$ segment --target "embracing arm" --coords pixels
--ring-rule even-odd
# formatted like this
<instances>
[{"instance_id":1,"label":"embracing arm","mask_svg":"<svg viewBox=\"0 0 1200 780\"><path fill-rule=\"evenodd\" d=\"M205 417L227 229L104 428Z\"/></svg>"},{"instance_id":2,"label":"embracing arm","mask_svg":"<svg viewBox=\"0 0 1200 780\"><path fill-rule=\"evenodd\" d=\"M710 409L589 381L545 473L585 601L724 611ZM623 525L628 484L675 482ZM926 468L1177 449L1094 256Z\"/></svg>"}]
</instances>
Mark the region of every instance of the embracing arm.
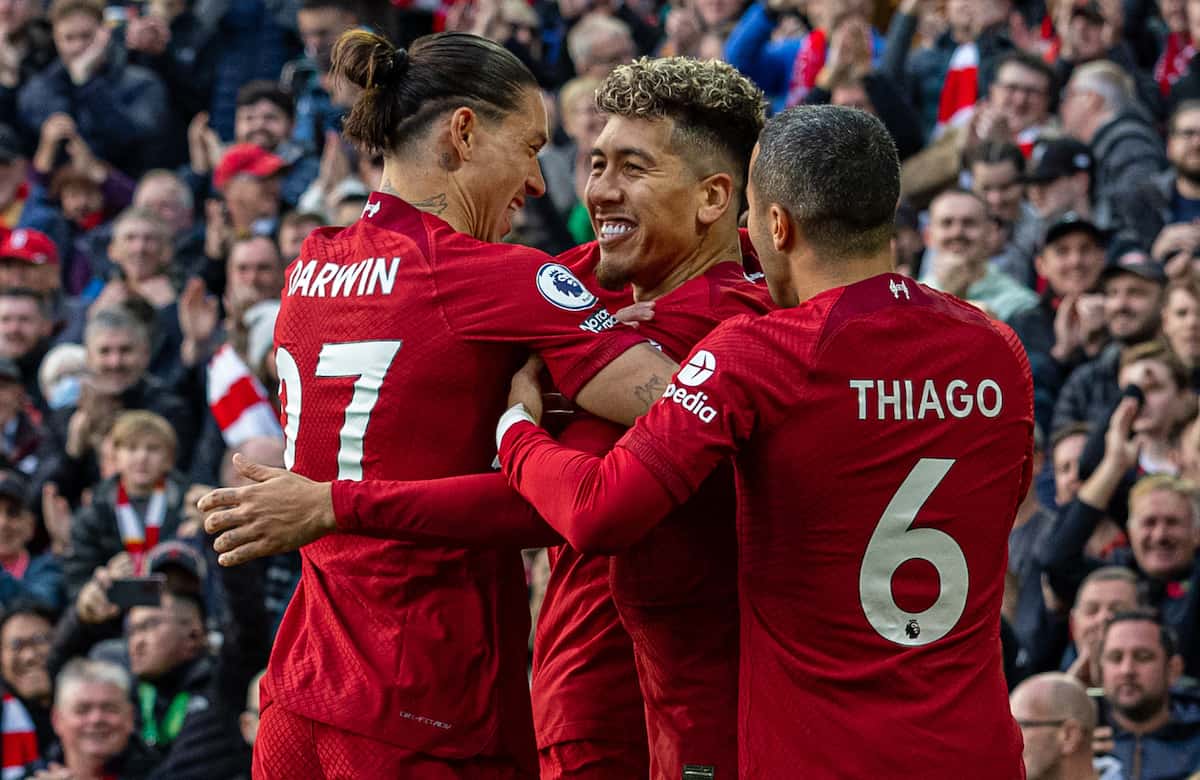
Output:
<instances>
[{"instance_id":1,"label":"embracing arm","mask_svg":"<svg viewBox=\"0 0 1200 780\"><path fill-rule=\"evenodd\" d=\"M611 553L632 545L670 512L678 502L630 450L619 445L602 458L560 445L542 429L527 421L512 425L503 435L500 456L504 471L513 485L554 528L578 551L596 554Z\"/></svg>"}]
</instances>

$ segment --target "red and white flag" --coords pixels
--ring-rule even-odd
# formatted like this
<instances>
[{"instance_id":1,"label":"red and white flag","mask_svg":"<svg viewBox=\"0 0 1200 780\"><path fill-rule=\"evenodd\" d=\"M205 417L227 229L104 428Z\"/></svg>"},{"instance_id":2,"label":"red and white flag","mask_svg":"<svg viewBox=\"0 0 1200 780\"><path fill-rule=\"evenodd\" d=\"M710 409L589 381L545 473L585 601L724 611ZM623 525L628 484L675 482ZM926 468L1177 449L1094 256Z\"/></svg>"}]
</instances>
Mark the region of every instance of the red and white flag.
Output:
<instances>
[{"instance_id":1,"label":"red and white flag","mask_svg":"<svg viewBox=\"0 0 1200 780\"><path fill-rule=\"evenodd\" d=\"M1026 160L1031 159L1033 149L1037 142L1042 130L1042 126L1033 126L1019 132L1016 136L1016 143Z\"/></svg>"},{"instance_id":2,"label":"red and white flag","mask_svg":"<svg viewBox=\"0 0 1200 780\"><path fill-rule=\"evenodd\" d=\"M276 413L269 401L267 391L232 347L226 343L210 359L207 387L208 403L227 447L233 448L254 437L283 437L283 432Z\"/></svg>"},{"instance_id":3,"label":"red and white flag","mask_svg":"<svg viewBox=\"0 0 1200 780\"><path fill-rule=\"evenodd\" d=\"M979 49L973 41L958 46L952 55L939 103L937 121L934 132L935 139L950 128L964 126L968 123L973 115L978 94Z\"/></svg>"}]
</instances>

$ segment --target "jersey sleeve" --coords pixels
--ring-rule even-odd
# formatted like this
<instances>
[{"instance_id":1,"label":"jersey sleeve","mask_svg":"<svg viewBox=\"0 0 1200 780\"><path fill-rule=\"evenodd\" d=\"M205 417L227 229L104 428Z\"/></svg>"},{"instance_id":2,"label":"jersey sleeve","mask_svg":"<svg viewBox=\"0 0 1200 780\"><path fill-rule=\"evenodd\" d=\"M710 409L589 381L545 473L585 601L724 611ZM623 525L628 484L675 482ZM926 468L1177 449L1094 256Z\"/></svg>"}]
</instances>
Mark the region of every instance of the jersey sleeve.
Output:
<instances>
[{"instance_id":1,"label":"jersey sleeve","mask_svg":"<svg viewBox=\"0 0 1200 780\"><path fill-rule=\"evenodd\" d=\"M339 480L332 483L331 496L339 532L410 541L485 547L514 547L529 548L560 544L562 539L507 482L502 474L494 472L424 481L373 480L361 481Z\"/></svg>"},{"instance_id":2,"label":"jersey sleeve","mask_svg":"<svg viewBox=\"0 0 1200 780\"><path fill-rule=\"evenodd\" d=\"M754 414L740 387L746 370L737 368L741 349L739 328L723 326L698 345L660 399L603 459L559 445L543 430L527 422L510 426L501 443L500 462L511 483L572 546L584 552L601 553L618 551L634 543L675 507L688 499L718 464L731 456L754 428Z\"/></svg>"},{"instance_id":3,"label":"jersey sleeve","mask_svg":"<svg viewBox=\"0 0 1200 780\"><path fill-rule=\"evenodd\" d=\"M482 245L486 254L470 264L470 274L434 265L434 279L448 325L460 338L470 341L505 342L523 344L541 355L558 389L571 399L605 366L634 345L646 342L634 329L620 325L598 300L566 266L543 254L523 247Z\"/></svg>"}]
</instances>

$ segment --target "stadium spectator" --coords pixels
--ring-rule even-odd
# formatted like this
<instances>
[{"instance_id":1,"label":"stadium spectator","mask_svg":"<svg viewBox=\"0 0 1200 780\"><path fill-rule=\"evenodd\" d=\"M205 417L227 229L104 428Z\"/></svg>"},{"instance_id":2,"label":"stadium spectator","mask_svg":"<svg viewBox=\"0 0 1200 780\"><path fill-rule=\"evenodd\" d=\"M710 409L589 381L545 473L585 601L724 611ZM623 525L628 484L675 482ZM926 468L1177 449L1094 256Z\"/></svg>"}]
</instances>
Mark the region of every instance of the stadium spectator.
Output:
<instances>
[{"instance_id":1,"label":"stadium spectator","mask_svg":"<svg viewBox=\"0 0 1200 780\"><path fill-rule=\"evenodd\" d=\"M1092 745L1098 718L1096 708L1084 687L1070 677L1057 673L1043 673L1030 678L1013 690L1010 699L1013 716L1021 728L1024 741L1024 759L1026 780L1115 780L1121 769L1111 758L1094 763Z\"/></svg>"},{"instance_id":2,"label":"stadium spectator","mask_svg":"<svg viewBox=\"0 0 1200 780\"><path fill-rule=\"evenodd\" d=\"M59 113L69 115L73 119L81 137L100 159L108 161L127 174L136 175L163 162L165 139L161 131L170 125L166 93L162 83L154 74L138 66L126 64L118 49L110 46L111 31L104 24L102 3L98 0L55 0L49 11L58 59L24 85L18 96L18 107L21 124L30 136L39 133L46 120Z\"/></svg>"},{"instance_id":3,"label":"stadium spectator","mask_svg":"<svg viewBox=\"0 0 1200 780\"><path fill-rule=\"evenodd\" d=\"M54 481L63 496L76 506L84 489L99 481L99 446L117 412L121 410L142 409L153 411L170 421L177 435L176 460L182 463L188 462L196 433L196 423L186 415L183 401L163 384L146 373L149 360L149 339L145 325L123 308L102 309L93 315L84 334L88 374L76 403L54 411L47 419L47 435L43 443L36 485Z\"/></svg>"},{"instance_id":4,"label":"stadium spectator","mask_svg":"<svg viewBox=\"0 0 1200 780\"><path fill-rule=\"evenodd\" d=\"M581 76L603 78L613 67L631 61L635 56L637 51L628 25L620 19L597 13L586 15L567 35L567 48L576 73Z\"/></svg>"},{"instance_id":5,"label":"stadium spectator","mask_svg":"<svg viewBox=\"0 0 1200 780\"><path fill-rule=\"evenodd\" d=\"M22 600L38 602L54 612L61 610L64 604L64 583L62 566L57 556L50 552L32 554L29 549L35 530L33 514L30 509L31 497L27 479L19 473L8 468L0 472L0 580L0 609L8 610L15 602Z\"/></svg>"},{"instance_id":6,"label":"stadium spectator","mask_svg":"<svg viewBox=\"0 0 1200 780\"><path fill-rule=\"evenodd\" d=\"M53 325L49 309L50 304L32 290L19 288L0 288L0 357L13 361L17 367L28 398L37 409L46 410L46 398L39 384L39 370L47 353Z\"/></svg>"},{"instance_id":7,"label":"stadium spectator","mask_svg":"<svg viewBox=\"0 0 1200 780\"><path fill-rule=\"evenodd\" d=\"M1105 719L1113 728L1113 754L1130 773L1137 771L1137 777L1153 780L1187 776L1200 762L1200 703L1193 697L1171 689L1183 672L1184 660L1180 655L1171 629L1161 623L1153 611L1135 610L1116 614L1107 623L1102 634L1099 661L1104 698Z\"/></svg>"},{"instance_id":8,"label":"stadium spectator","mask_svg":"<svg viewBox=\"0 0 1200 780\"><path fill-rule=\"evenodd\" d=\"M1006 320L1037 305L1037 295L988 263L988 247L984 240L989 220L986 203L979 196L964 190L949 190L935 198L930 207L930 219L926 238L927 258L923 266L922 281L938 289L980 304L996 317Z\"/></svg>"},{"instance_id":9,"label":"stadium spectator","mask_svg":"<svg viewBox=\"0 0 1200 780\"><path fill-rule=\"evenodd\" d=\"M1091 220L1093 215L1092 196L1092 185L1094 165L1090 150L1087 145L1068 137L1039 140L1031 151L1031 164L1026 177L1028 199L1044 223L1050 223L1069 212Z\"/></svg>"},{"instance_id":10,"label":"stadium spectator","mask_svg":"<svg viewBox=\"0 0 1200 780\"><path fill-rule=\"evenodd\" d=\"M1143 249L1118 240L1110 248L1109 261L1101 275L1101 283L1104 293L1104 318L1107 324L1110 342L1097 356L1076 368L1067 379L1055 403L1052 428L1057 429L1074 422L1102 422L1117 400L1119 389L1117 378L1121 353L1124 347L1152 339L1160 333L1161 311L1166 278L1161 266L1151 261Z\"/></svg>"},{"instance_id":11,"label":"stadium spectator","mask_svg":"<svg viewBox=\"0 0 1200 780\"><path fill-rule=\"evenodd\" d=\"M17 115L17 96L21 87L53 61L56 53L49 22L41 16L42 5L28 0L15 0L4 5L0 10L0 116L11 118Z\"/></svg>"},{"instance_id":12,"label":"stadium spectator","mask_svg":"<svg viewBox=\"0 0 1200 780\"><path fill-rule=\"evenodd\" d=\"M904 84L909 101L920 116L923 138L935 138L949 127L967 122L977 97L989 94L1000 57L1013 48L1005 32L1004 2L991 3L980 0L958 0L945 6L947 29L929 46L910 53L911 42L925 11L919 0L903 0L899 5L888 32L881 68L896 83ZM955 122L951 121L960 110L964 112Z\"/></svg>"},{"instance_id":13,"label":"stadium spectator","mask_svg":"<svg viewBox=\"0 0 1200 780\"><path fill-rule=\"evenodd\" d=\"M7 229L15 228L18 224L29 195L30 186L27 180L28 169L25 151L16 130L10 124L0 124L0 227ZM26 0L19 0L9 5L32 5ZM4 86L0 80L0 101L4 100ZM0 113L0 116L12 116L12 113ZM4 67L0 63L0 71Z\"/></svg>"},{"instance_id":14,"label":"stadium spectator","mask_svg":"<svg viewBox=\"0 0 1200 780\"><path fill-rule=\"evenodd\" d=\"M1165 238L1164 234L1171 229L1195 232L1194 221L1200 218L1200 101L1186 101L1176 106L1167 124L1166 154L1171 166L1161 173L1146 179L1134 180L1133 185L1114 200L1114 214L1119 227L1135 234L1144 245L1150 246ZM1161 257L1156 247L1153 256ZM1176 228L1179 223L1187 227Z\"/></svg>"},{"instance_id":15,"label":"stadium spectator","mask_svg":"<svg viewBox=\"0 0 1200 780\"><path fill-rule=\"evenodd\" d=\"M172 167L185 163L189 157L185 131L191 119L210 105L216 64L222 48L209 21L198 16L194 4L184 0L151 0L143 6L128 11L123 30L117 30L118 40L128 54L129 62L154 73L160 78L168 94L170 123L163 134L168 142L163 152L162 165Z\"/></svg>"},{"instance_id":16,"label":"stadium spectator","mask_svg":"<svg viewBox=\"0 0 1200 780\"><path fill-rule=\"evenodd\" d=\"M133 688L128 671L115 664L105 661L73 659L56 676L54 700L51 716L54 731L58 739L45 753L43 759L31 767L29 776L37 780L64 780L68 778L94 778L115 777L119 780L141 780L149 776L158 761L134 736Z\"/></svg>"},{"instance_id":17,"label":"stadium spectator","mask_svg":"<svg viewBox=\"0 0 1200 780\"><path fill-rule=\"evenodd\" d=\"M5 770L29 763L50 747L54 739L50 721L52 687L48 664L56 614L37 602L18 600L8 605L0 619L0 686L4 702L3 712L0 716L0 729L7 738L0 759ZM12 753L27 753L31 736L34 757L23 757Z\"/></svg>"},{"instance_id":18,"label":"stadium spectator","mask_svg":"<svg viewBox=\"0 0 1200 780\"><path fill-rule=\"evenodd\" d=\"M1063 131L1090 146L1096 166L1093 184L1098 223L1106 227L1113 226L1115 203L1125 190L1162 172L1167 166L1160 138L1146 112L1136 103L1131 76L1113 63L1101 61L1084 65L1075 70L1065 90L1061 110Z\"/></svg>"},{"instance_id":19,"label":"stadium spectator","mask_svg":"<svg viewBox=\"0 0 1200 780\"><path fill-rule=\"evenodd\" d=\"M1137 575L1127 567L1108 565L1095 570L1083 580L1074 604L1070 609L1069 632L1071 639L1062 660L1062 669L1085 685L1098 686L1100 682L1099 673L1100 645L1107 622L1116 614L1134 609L1138 606L1139 600Z\"/></svg>"},{"instance_id":20,"label":"stadium spectator","mask_svg":"<svg viewBox=\"0 0 1200 780\"><path fill-rule=\"evenodd\" d=\"M1012 144L985 142L968 150L964 156L964 171L970 175L971 189L985 200L992 218L999 221L1008 235L1004 250L991 261L999 269L1026 286L1034 287L1034 260L1043 239L1044 226L1037 212L1025 197L1026 161L1019 148Z\"/></svg>"},{"instance_id":21,"label":"stadium spectator","mask_svg":"<svg viewBox=\"0 0 1200 780\"><path fill-rule=\"evenodd\" d=\"M1196 388L1197 369L1200 369L1200 281L1189 275L1178 279L1173 279L1168 283L1163 303L1162 318L1163 337L1187 370L1191 387Z\"/></svg>"},{"instance_id":22,"label":"stadium spectator","mask_svg":"<svg viewBox=\"0 0 1200 780\"><path fill-rule=\"evenodd\" d=\"M58 267L59 258L56 245L46 234L34 229L20 227L5 234L0 243L0 290L18 288L31 290L39 295L50 305L56 304L61 286Z\"/></svg>"},{"instance_id":23,"label":"stadium spectator","mask_svg":"<svg viewBox=\"0 0 1200 780\"><path fill-rule=\"evenodd\" d=\"M327 142L327 133L340 131L341 116L345 108L336 105L330 94L330 70L333 45L342 32L358 26L360 21L357 8L344 0L302 0L296 15L299 35L304 45L304 57L284 65L280 80L295 98L295 119L291 137L301 148L314 151Z\"/></svg>"},{"instance_id":24,"label":"stadium spectator","mask_svg":"<svg viewBox=\"0 0 1200 780\"><path fill-rule=\"evenodd\" d=\"M1107 342L1108 336L1104 314L1104 298L1097 289L1105 261L1102 233L1095 224L1070 212L1049 225L1034 264L1037 275L1046 281L1037 306L1018 313L1008 321L1026 349L1035 381L1035 407L1039 424L1047 428L1051 423L1055 402L1064 383L1073 370L1086 361L1097 356Z\"/></svg>"},{"instance_id":25,"label":"stadium spectator","mask_svg":"<svg viewBox=\"0 0 1200 780\"><path fill-rule=\"evenodd\" d=\"M144 411L128 411L118 416L109 435L117 475L95 486L90 504L79 510L72 523L72 552L63 563L68 597L74 603L85 584L92 580L96 569L108 565L122 553L129 560L126 569L137 576L144 573L143 559L145 552L159 542L173 538L183 517L181 505L187 486L173 470L178 440L168 422L158 415ZM115 615L106 604L99 609Z\"/></svg>"}]
</instances>

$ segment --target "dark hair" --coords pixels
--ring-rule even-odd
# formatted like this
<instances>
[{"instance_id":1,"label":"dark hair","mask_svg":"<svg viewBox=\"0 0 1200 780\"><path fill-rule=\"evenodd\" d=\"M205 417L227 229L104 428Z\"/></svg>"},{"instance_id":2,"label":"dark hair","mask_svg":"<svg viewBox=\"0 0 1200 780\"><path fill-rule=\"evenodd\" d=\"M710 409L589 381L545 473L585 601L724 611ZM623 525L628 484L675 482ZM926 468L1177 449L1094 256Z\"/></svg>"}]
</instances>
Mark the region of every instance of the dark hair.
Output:
<instances>
[{"instance_id":1,"label":"dark hair","mask_svg":"<svg viewBox=\"0 0 1200 780\"><path fill-rule=\"evenodd\" d=\"M1047 83L1047 95L1049 109L1053 111L1057 102L1057 77L1053 68L1040 57L1020 49L1016 49L1006 54L997 62L993 71L995 78L999 78L999 71L1007 65L1013 64L1036 72L1045 78Z\"/></svg>"},{"instance_id":2,"label":"dark hair","mask_svg":"<svg viewBox=\"0 0 1200 780\"><path fill-rule=\"evenodd\" d=\"M968 170L977 164L995 165L1007 162L1012 163L1019 176L1025 172L1026 161L1019 147L1012 143L999 141L987 141L967 151L964 157L964 166Z\"/></svg>"},{"instance_id":3,"label":"dark hair","mask_svg":"<svg viewBox=\"0 0 1200 780\"><path fill-rule=\"evenodd\" d=\"M894 221L900 193L900 166L895 143L881 121L872 115L856 109L826 105L792 107L767 121L759 141L759 154L750 177L763 203L774 203L784 208L815 250L832 259L875 253L886 248L894 234Z\"/></svg>"},{"instance_id":4,"label":"dark hair","mask_svg":"<svg viewBox=\"0 0 1200 780\"><path fill-rule=\"evenodd\" d=\"M1181 101L1170 113L1167 126L1168 135L1174 133L1177 119L1180 116L1185 113L1200 110L1200 99L1193 98Z\"/></svg>"},{"instance_id":5,"label":"dark hair","mask_svg":"<svg viewBox=\"0 0 1200 780\"><path fill-rule=\"evenodd\" d=\"M195 607L198 612L201 625L205 625L208 617L207 605L201 592L181 585L178 581L173 581L168 577L168 583L163 592L164 595L169 596L176 601L190 604ZM203 588L203 582L199 582L199 587Z\"/></svg>"},{"instance_id":6,"label":"dark hair","mask_svg":"<svg viewBox=\"0 0 1200 780\"><path fill-rule=\"evenodd\" d=\"M364 30L353 30L343 33L333 49L331 73L362 89L343 125L345 137L359 144L370 154L395 152L426 130L441 113L466 106L490 121L499 121L519 108L522 90L538 87L534 76L518 58L501 45L481 37L465 33L439 33L418 38L408 50L397 48L384 37Z\"/></svg>"},{"instance_id":7,"label":"dark hair","mask_svg":"<svg viewBox=\"0 0 1200 780\"><path fill-rule=\"evenodd\" d=\"M0 634L2 634L7 623L12 619L19 616L31 616L45 620L53 628L56 621L56 613L51 607L43 602L27 597L20 597L13 600L0 617Z\"/></svg>"},{"instance_id":8,"label":"dark hair","mask_svg":"<svg viewBox=\"0 0 1200 780\"><path fill-rule=\"evenodd\" d=\"M713 153L723 154L735 177L735 186L740 190L744 187L752 153L764 123L767 102L761 90L728 63L714 60L705 61L684 57L644 58L616 67L596 90L596 106L605 114L648 120L671 119L674 123L672 142L682 157L692 165L704 169L697 172L702 176L712 175Z\"/></svg>"},{"instance_id":9,"label":"dark hair","mask_svg":"<svg viewBox=\"0 0 1200 780\"><path fill-rule=\"evenodd\" d=\"M1084 420L1068 423L1053 431L1050 437L1048 445L1051 453L1062 443L1067 439L1078 435L1089 436L1092 431L1092 425Z\"/></svg>"},{"instance_id":10,"label":"dark hair","mask_svg":"<svg viewBox=\"0 0 1200 780\"><path fill-rule=\"evenodd\" d=\"M295 116L295 104L292 95L287 91L283 89L275 82L268 80L255 80L246 83L239 89L236 99L236 107L240 108L251 105L263 100L267 100L278 107L292 120Z\"/></svg>"},{"instance_id":11,"label":"dark hair","mask_svg":"<svg viewBox=\"0 0 1200 780\"><path fill-rule=\"evenodd\" d=\"M1178 653L1178 641L1173 630L1163 622L1157 610L1146 607L1139 607L1115 613L1105 624L1101 639L1101 651L1107 639L1107 634L1113 625L1123 622L1151 622L1159 628L1160 640L1166 658L1169 659Z\"/></svg>"}]
</instances>

